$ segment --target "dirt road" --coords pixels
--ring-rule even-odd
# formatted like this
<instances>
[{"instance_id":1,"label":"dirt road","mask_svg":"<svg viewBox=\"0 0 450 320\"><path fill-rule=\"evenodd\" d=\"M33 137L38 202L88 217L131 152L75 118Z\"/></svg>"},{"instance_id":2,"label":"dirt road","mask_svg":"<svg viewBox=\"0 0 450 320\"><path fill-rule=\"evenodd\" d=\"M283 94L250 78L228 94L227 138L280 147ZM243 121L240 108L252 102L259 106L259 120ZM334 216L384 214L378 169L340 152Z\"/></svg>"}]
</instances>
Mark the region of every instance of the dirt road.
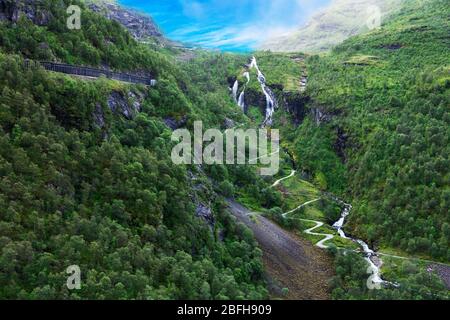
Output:
<instances>
[{"instance_id":1,"label":"dirt road","mask_svg":"<svg viewBox=\"0 0 450 320\"><path fill-rule=\"evenodd\" d=\"M264 254L263 259L265 265L265 269L270 279L272 292L274 290L274 295L279 296L281 289L288 288L289 292L282 298L304 300L322 300L330 298L328 281L333 277L333 266L331 257L324 251L319 249L309 242L294 235L283 229L269 220L259 215L254 215L254 218L250 218L251 213L248 209L233 201L228 201L230 212L241 222L248 226L253 232Z\"/></svg>"}]
</instances>

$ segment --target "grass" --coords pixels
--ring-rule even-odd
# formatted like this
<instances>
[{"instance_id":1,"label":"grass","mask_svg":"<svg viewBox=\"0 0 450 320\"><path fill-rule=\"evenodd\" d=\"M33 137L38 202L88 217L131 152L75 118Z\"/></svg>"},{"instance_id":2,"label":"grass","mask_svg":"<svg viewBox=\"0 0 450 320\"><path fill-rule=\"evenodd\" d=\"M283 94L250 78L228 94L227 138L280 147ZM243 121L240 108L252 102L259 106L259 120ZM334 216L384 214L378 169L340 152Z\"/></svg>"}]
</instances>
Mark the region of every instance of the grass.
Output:
<instances>
[{"instance_id":1,"label":"grass","mask_svg":"<svg viewBox=\"0 0 450 320\"><path fill-rule=\"evenodd\" d=\"M345 64L355 65L366 66L378 64L380 61L379 57L368 55L354 55L356 56L352 56L349 60L345 61Z\"/></svg>"},{"instance_id":2,"label":"grass","mask_svg":"<svg viewBox=\"0 0 450 320\"><path fill-rule=\"evenodd\" d=\"M351 240L341 238L335 229L330 226L325 224L321 227L312 231L315 233L331 234L335 236L335 237L324 244L329 245L333 245L339 248L351 250L355 250L359 249L359 246ZM323 236L318 236L307 234L306 235L305 231L315 226L313 222L302 221L303 226L305 230L298 230L297 232L301 237L305 238L315 244L320 241L324 239L325 235Z\"/></svg>"}]
</instances>

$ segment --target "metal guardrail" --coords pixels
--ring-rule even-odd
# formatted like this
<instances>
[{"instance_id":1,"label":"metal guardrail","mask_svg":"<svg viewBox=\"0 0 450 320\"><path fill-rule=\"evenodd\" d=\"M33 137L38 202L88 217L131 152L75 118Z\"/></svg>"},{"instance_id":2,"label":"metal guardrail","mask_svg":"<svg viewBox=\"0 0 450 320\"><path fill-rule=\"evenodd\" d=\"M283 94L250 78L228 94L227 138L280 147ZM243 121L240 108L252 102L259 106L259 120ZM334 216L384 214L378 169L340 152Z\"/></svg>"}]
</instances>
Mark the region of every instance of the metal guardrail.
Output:
<instances>
[{"instance_id":1,"label":"metal guardrail","mask_svg":"<svg viewBox=\"0 0 450 320\"><path fill-rule=\"evenodd\" d=\"M71 65L67 64L43 61L40 62L31 60L25 60L24 65L26 69L30 69L35 68L40 66L49 71L81 76L92 77L97 78L103 76L112 79L126 82L131 83L142 84L150 86L155 86L158 82L150 77L139 76L134 74L114 72L106 69L102 69L80 66Z\"/></svg>"}]
</instances>

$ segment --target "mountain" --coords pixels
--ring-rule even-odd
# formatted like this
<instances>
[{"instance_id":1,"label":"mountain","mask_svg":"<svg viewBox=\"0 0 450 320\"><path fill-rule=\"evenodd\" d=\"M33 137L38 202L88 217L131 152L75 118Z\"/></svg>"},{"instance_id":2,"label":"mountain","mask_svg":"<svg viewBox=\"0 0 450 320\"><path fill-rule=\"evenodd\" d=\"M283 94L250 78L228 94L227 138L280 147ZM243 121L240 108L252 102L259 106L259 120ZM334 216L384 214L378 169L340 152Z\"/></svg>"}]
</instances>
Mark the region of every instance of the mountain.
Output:
<instances>
[{"instance_id":1,"label":"mountain","mask_svg":"<svg viewBox=\"0 0 450 320\"><path fill-rule=\"evenodd\" d=\"M128 9L99 5L91 7L81 0L0 1L0 299L197 300L232 300L340 298L344 299L450 299L441 277L448 282L450 226L449 155L450 101L448 0L409 0L378 29L349 38L326 54L316 55L258 52L251 56L193 49L190 59L179 59L179 50L167 50L147 43L146 36L160 37L148 20L127 16ZM269 123L272 138L278 128L282 142L270 155L280 155L280 171L276 177L260 177L257 167L249 165L176 165L171 157L174 145L173 130L181 128L194 132L194 123L202 120L204 129L257 128ZM40 67L38 61L108 69L121 72L150 74L158 81L154 86L53 72ZM82 29L67 29L66 8L74 3L82 8ZM67 285L69 266L78 266L82 274L81 290L71 290ZM373 264L385 287L370 291L367 270ZM236 100L239 93L245 105L243 113Z\"/></svg>"},{"instance_id":2,"label":"mountain","mask_svg":"<svg viewBox=\"0 0 450 320\"><path fill-rule=\"evenodd\" d=\"M376 6L380 9L383 19L390 14L398 9L403 0L333 0L329 6L312 16L307 24L296 31L286 35L269 39L261 45L260 50L270 50L276 52L297 52L316 53L328 50L352 36L362 33L367 32L372 23L376 22L370 18L376 18Z\"/></svg>"},{"instance_id":3,"label":"mountain","mask_svg":"<svg viewBox=\"0 0 450 320\"><path fill-rule=\"evenodd\" d=\"M205 126L220 127L226 118L242 122L244 117L236 109L229 95L224 70L212 68L214 77L198 82L189 76L205 69L199 60L191 73L185 72L169 55L136 40L123 26L88 8L80 1L42 1L37 9L34 1L24 1L25 7L16 8L17 2L1 2L3 18L0 22L0 250L0 299L263 299L269 296L264 282L261 253L250 233L226 213L222 194L234 195L234 185L250 185L256 193L267 194L262 179L248 168L217 168L213 170L173 165L170 157L172 146L170 125L190 127L195 120L204 120ZM27 67L26 59L59 62L86 66L105 67L126 72L140 71L151 73L159 80L155 87L124 83L104 78L95 79L48 72L38 67ZM82 10L82 29L73 31L66 27L66 10L69 4L79 5ZM76 264L82 272L82 290L68 290L66 269ZM215 66L227 65L236 69L242 62L240 57L230 58L216 54L209 56ZM207 173L215 178L214 183L208 179Z\"/></svg>"},{"instance_id":4,"label":"mountain","mask_svg":"<svg viewBox=\"0 0 450 320\"><path fill-rule=\"evenodd\" d=\"M93 11L103 15L109 19L115 20L126 28L133 36L136 40L141 41L149 40L151 38L155 38L163 40L163 35L151 17L137 11L120 6L114 1L106 1L98 0L94 1L88 2L88 7Z\"/></svg>"}]
</instances>

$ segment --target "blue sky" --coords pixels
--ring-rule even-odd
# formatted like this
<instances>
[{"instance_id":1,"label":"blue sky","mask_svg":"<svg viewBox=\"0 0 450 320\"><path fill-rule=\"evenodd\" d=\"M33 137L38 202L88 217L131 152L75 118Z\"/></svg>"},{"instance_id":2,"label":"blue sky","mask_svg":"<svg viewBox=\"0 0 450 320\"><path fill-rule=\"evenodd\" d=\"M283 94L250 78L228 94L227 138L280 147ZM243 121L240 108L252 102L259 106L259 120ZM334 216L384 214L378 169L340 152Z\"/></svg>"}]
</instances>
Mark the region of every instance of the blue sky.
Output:
<instances>
[{"instance_id":1,"label":"blue sky","mask_svg":"<svg viewBox=\"0 0 450 320\"><path fill-rule=\"evenodd\" d=\"M257 47L257 45L269 37L286 33L305 23L310 15L320 8L331 2L331 0L236 0L232 1L222 0L118 0L121 4L135 8L150 14L169 38L203 47L219 49L227 51L248 51Z\"/></svg>"}]
</instances>

